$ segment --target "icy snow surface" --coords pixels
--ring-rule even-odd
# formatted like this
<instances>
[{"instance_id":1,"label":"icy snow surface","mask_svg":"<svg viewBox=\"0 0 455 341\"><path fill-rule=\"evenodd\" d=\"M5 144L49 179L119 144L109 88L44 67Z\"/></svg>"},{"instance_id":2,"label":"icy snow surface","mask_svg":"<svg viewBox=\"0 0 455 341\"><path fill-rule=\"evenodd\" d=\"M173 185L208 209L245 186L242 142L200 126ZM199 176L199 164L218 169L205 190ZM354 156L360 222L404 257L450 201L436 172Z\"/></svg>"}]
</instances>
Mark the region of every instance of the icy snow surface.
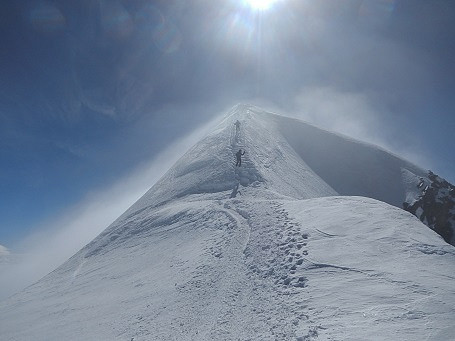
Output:
<instances>
[{"instance_id":1,"label":"icy snow surface","mask_svg":"<svg viewBox=\"0 0 455 341\"><path fill-rule=\"evenodd\" d=\"M0 303L0 340L447 340L455 335L455 249L408 212L388 204L401 204L410 193L406 190L424 171L373 146L358 143L287 118L262 112L254 107L239 105L234 108L215 131L195 146L148 192L99 236L59 268L22 292ZM246 150L241 167L234 167L234 154L239 149ZM234 125L236 119L242 123L239 132Z\"/></svg>"}]
</instances>

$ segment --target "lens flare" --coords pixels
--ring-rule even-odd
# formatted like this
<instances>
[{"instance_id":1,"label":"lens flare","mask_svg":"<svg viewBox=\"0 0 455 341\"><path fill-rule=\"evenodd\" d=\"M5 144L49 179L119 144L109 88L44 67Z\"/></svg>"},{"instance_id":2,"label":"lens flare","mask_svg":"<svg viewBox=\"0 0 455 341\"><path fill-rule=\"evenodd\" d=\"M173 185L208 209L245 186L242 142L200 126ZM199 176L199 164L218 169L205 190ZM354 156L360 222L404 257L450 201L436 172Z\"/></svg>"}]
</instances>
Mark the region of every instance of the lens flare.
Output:
<instances>
[{"instance_id":1,"label":"lens flare","mask_svg":"<svg viewBox=\"0 0 455 341\"><path fill-rule=\"evenodd\" d=\"M251 7L252 9L257 10L266 10L271 8L273 4L277 2L279 0L244 0L244 3Z\"/></svg>"}]
</instances>

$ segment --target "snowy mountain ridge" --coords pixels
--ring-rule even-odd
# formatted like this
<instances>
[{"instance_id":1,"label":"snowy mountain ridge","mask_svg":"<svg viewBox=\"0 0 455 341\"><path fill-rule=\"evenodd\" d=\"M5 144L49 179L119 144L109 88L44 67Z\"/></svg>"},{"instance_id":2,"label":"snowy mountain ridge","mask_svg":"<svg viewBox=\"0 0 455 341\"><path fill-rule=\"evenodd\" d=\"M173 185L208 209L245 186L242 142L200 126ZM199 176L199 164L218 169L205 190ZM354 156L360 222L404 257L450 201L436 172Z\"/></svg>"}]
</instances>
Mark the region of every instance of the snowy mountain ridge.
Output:
<instances>
[{"instance_id":1,"label":"snowy mountain ridge","mask_svg":"<svg viewBox=\"0 0 455 341\"><path fill-rule=\"evenodd\" d=\"M400 207L406 197L407 185L402 179L402 168L406 170L417 178L426 177L425 171L375 146L350 139L344 136L322 130L298 120L269 113L251 105L239 104L232 109L216 129L202 141L190 149L169 171L133 208L141 206L153 206L188 194L203 193L217 193L234 188L240 178L241 185L260 184L263 189L271 189L276 193L298 199L332 195L362 195L381 200ZM239 169L240 174L232 172L234 156L237 149L245 150L246 169ZM241 124L240 133L236 136L234 124L238 119ZM280 186L273 187L273 182L278 182ZM311 188L314 182L318 185ZM169 193L169 187L173 187Z\"/></svg>"},{"instance_id":2,"label":"snowy mountain ridge","mask_svg":"<svg viewBox=\"0 0 455 341\"><path fill-rule=\"evenodd\" d=\"M421 182L431 183L431 172L426 171L401 158L376 146L320 129L299 120L266 112L255 106L244 104L238 104L227 114L217 128L201 142L196 145L137 203L129 211L145 206L155 206L175 198L197 193L210 193L214 197L227 190L234 190L238 184L245 186L252 185L263 192L264 197L277 194L297 199L302 199L334 195L350 195L370 197L407 210L416 215L415 211L406 209L414 204L424 188L418 187ZM448 202L441 218L432 217L431 221L438 220L438 224L431 224L423 219L424 223L441 235L448 243L455 244L455 207L454 192L450 192L452 198L446 196ZM231 169L236 147L245 151L246 168L234 173ZM433 206L426 205L426 212L442 211ZM241 128L237 136L234 127L236 121L240 122ZM436 195L431 192L426 194L427 202L430 195L436 201ZM219 143L220 138L230 143Z\"/></svg>"},{"instance_id":3,"label":"snowy mountain ridge","mask_svg":"<svg viewBox=\"0 0 455 341\"><path fill-rule=\"evenodd\" d=\"M76 340L85 339L108 340L414 340L446 340L455 334L455 250L414 216L400 208L404 200L419 198L415 183L427 177L426 172L407 162L378 148L318 129L296 120L264 112L258 108L246 105L237 105L213 132L190 149L148 192L101 234L64 264L35 284L0 304L0 335L2 340ZM241 167L236 167L234 155L240 149L245 150Z\"/></svg>"}]
</instances>

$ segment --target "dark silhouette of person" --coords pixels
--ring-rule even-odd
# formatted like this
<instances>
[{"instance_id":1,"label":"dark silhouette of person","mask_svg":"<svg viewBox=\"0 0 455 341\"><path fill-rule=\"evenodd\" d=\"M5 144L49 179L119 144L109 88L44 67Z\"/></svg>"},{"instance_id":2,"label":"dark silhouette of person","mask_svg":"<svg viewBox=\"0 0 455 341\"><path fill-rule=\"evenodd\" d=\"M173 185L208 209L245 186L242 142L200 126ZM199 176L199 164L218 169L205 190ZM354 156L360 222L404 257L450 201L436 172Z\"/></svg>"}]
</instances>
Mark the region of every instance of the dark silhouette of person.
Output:
<instances>
[{"instance_id":1,"label":"dark silhouette of person","mask_svg":"<svg viewBox=\"0 0 455 341\"><path fill-rule=\"evenodd\" d=\"M239 150L236 154L236 166L240 167L241 165L241 156L245 154L245 151L241 152L243 151L240 149Z\"/></svg>"},{"instance_id":2,"label":"dark silhouette of person","mask_svg":"<svg viewBox=\"0 0 455 341\"><path fill-rule=\"evenodd\" d=\"M237 133L240 129L240 122L237 120L234 124L236 127L236 131Z\"/></svg>"}]
</instances>

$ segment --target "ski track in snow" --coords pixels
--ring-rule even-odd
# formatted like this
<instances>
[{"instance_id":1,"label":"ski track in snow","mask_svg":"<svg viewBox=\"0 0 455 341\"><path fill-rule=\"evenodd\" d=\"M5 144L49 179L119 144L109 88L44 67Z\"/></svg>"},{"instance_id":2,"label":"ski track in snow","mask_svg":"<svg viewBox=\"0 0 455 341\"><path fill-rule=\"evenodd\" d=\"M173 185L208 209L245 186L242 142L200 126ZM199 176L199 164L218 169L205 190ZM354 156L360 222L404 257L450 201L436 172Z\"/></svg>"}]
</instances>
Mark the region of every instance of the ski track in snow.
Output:
<instances>
[{"instance_id":1,"label":"ski track in snow","mask_svg":"<svg viewBox=\"0 0 455 341\"><path fill-rule=\"evenodd\" d=\"M276 131L293 129L294 122L281 121L277 117L257 115L253 107L237 106L216 131L190 150L150 191L98 237L60 267L37 283L0 304L0 338L6 340L259 340L446 340L455 335L455 276L455 251L410 214L382 202L362 197L341 197L327 182L343 187L334 180L325 182ZM403 172L408 188L416 180L418 170L393 158L388 175ZM235 167L235 153L240 149L245 150L241 167ZM402 200L381 190L381 195L394 201ZM316 169L321 167L310 152L309 157ZM238 132L233 123L238 119L242 122ZM334 170L325 170L325 176L332 174ZM400 194L401 188L394 188L394 194Z\"/></svg>"}]
</instances>

